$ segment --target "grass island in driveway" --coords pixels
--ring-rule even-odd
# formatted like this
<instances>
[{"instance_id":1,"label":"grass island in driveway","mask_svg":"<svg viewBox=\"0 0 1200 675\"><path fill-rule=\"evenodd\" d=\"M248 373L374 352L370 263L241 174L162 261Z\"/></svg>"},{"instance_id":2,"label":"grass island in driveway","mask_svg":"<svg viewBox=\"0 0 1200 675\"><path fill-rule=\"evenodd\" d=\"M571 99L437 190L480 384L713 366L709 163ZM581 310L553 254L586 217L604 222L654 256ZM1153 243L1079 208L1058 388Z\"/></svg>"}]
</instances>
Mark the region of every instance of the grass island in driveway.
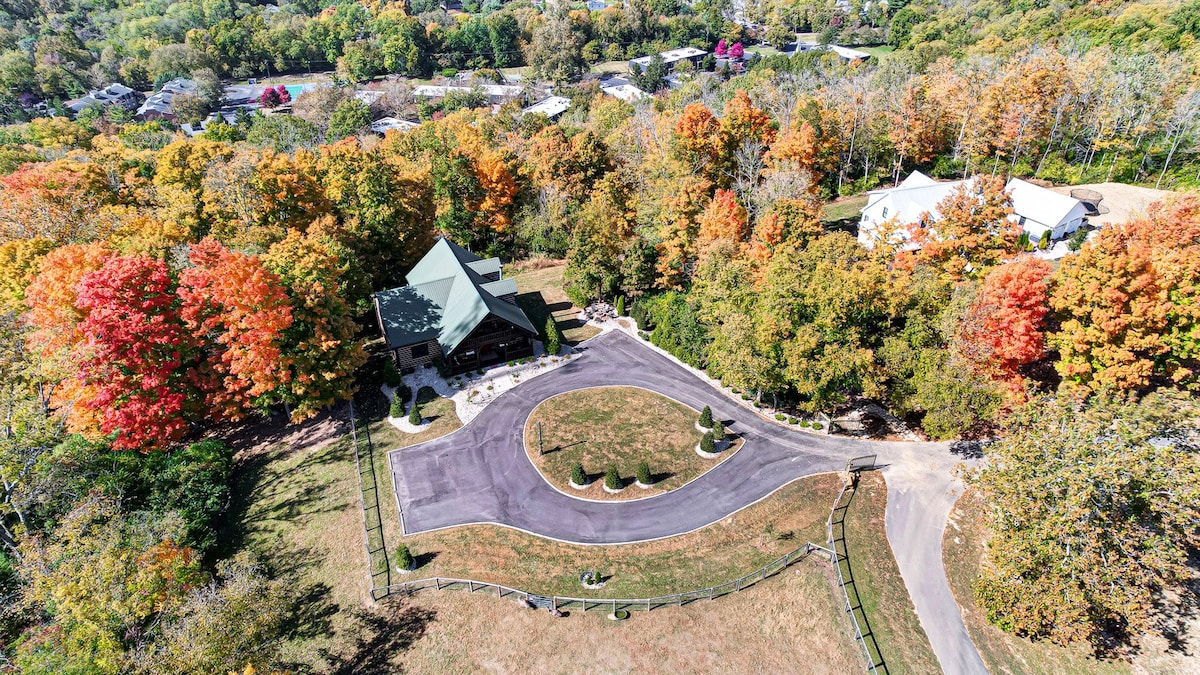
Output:
<instances>
[{"instance_id":1,"label":"grass island in driveway","mask_svg":"<svg viewBox=\"0 0 1200 675\"><path fill-rule=\"evenodd\" d=\"M541 403L533 410L525 427L525 451L545 479L558 489L572 495L590 499L622 500L643 498L678 488L710 469L736 450L737 446L731 446L714 459L704 459L694 451L703 436L696 426L699 411L665 396L637 387L613 386L582 389L557 395ZM611 466L616 467L624 489L614 494L603 489L605 471ZM589 481L587 489L576 489L569 486L573 468L582 465ZM653 482L651 487L643 489L635 484L638 465L643 461L647 463ZM539 451L539 423L541 430L541 455Z\"/></svg>"}]
</instances>

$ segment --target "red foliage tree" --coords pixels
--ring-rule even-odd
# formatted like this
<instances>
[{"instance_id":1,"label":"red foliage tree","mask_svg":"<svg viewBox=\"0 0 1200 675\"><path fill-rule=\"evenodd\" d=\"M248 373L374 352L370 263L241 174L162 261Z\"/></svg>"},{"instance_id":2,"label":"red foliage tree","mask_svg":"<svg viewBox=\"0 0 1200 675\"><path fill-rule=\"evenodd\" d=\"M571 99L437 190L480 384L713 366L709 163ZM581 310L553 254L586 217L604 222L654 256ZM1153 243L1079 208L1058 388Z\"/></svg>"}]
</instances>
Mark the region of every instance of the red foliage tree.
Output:
<instances>
[{"instance_id":1,"label":"red foliage tree","mask_svg":"<svg viewBox=\"0 0 1200 675\"><path fill-rule=\"evenodd\" d=\"M278 90L273 88L268 87L261 93L258 99L260 106L268 109L277 107L283 102L280 94Z\"/></svg>"},{"instance_id":2,"label":"red foliage tree","mask_svg":"<svg viewBox=\"0 0 1200 675\"><path fill-rule=\"evenodd\" d=\"M164 446L184 436L188 426L183 413L195 394L193 359L196 344L179 317L173 285L165 263L145 256L110 257L100 269L85 275L79 285L78 306L88 312L80 328L85 339L78 352L81 377L90 388L91 396L80 403L98 414L101 431L115 434L114 448L146 451Z\"/></svg>"},{"instance_id":3,"label":"red foliage tree","mask_svg":"<svg viewBox=\"0 0 1200 675\"><path fill-rule=\"evenodd\" d=\"M282 85L278 85L275 90L279 98L280 103L284 104L292 102L292 97L286 86Z\"/></svg>"},{"instance_id":4,"label":"red foliage tree","mask_svg":"<svg viewBox=\"0 0 1200 675\"><path fill-rule=\"evenodd\" d=\"M714 51L715 57L725 57L727 54L727 46L726 42L722 37L718 42Z\"/></svg>"},{"instance_id":5,"label":"red foliage tree","mask_svg":"<svg viewBox=\"0 0 1200 675\"><path fill-rule=\"evenodd\" d=\"M728 53L729 58L733 60L741 60L744 56L744 48L741 42L736 42L729 48Z\"/></svg>"},{"instance_id":6,"label":"red foliage tree","mask_svg":"<svg viewBox=\"0 0 1200 675\"><path fill-rule=\"evenodd\" d=\"M182 302L180 312L184 323L207 352L203 370L207 405L216 416L239 419L252 407L265 407L279 400L279 388L288 382L289 368L281 354L280 337L292 324L292 307L277 275L263 268L257 257L230 251L214 239L207 238L192 248L189 257L194 266L182 272L178 294Z\"/></svg>"},{"instance_id":7,"label":"red foliage tree","mask_svg":"<svg viewBox=\"0 0 1200 675\"><path fill-rule=\"evenodd\" d=\"M1019 400L1024 394L1020 368L1041 359L1045 353L1044 322L1049 309L1049 279L1052 267L1046 262L1033 256L1023 256L1016 261L995 267L984 278L979 296L969 307L960 328L960 350L981 372L1007 383L1015 399Z\"/></svg>"}]
</instances>

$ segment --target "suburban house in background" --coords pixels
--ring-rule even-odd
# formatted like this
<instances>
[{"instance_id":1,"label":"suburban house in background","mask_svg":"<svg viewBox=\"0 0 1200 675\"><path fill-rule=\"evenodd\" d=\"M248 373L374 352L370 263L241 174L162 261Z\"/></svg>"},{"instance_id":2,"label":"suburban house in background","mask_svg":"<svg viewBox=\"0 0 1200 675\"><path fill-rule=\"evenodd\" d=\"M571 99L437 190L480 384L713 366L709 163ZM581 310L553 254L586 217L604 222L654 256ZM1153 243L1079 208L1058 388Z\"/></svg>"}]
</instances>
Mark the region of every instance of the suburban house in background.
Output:
<instances>
[{"instance_id":1,"label":"suburban house in background","mask_svg":"<svg viewBox=\"0 0 1200 675\"><path fill-rule=\"evenodd\" d=\"M130 111L136 110L143 96L138 92L120 83L112 83L103 89L90 91L86 96L66 101L64 105L76 115L89 107L97 106L101 107L118 106Z\"/></svg>"},{"instance_id":2,"label":"suburban house in background","mask_svg":"<svg viewBox=\"0 0 1200 675\"><path fill-rule=\"evenodd\" d=\"M918 171L914 172L894 188L870 191L859 225L858 240L868 248L873 248L879 237L878 226L893 219L901 226L917 224L927 214L935 220L938 216L937 205L970 179L939 182ZM1050 232L1050 241L1057 241L1073 233L1081 227L1088 212L1087 206L1079 200L1013 177L1005 187L1011 196L1013 211L1009 218L1020 223L1032 242L1039 242L1045 233ZM896 235L907 240L908 232L902 228ZM904 246L909 249L917 247L910 243Z\"/></svg>"},{"instance_id":3,"label":"suburban house in background","mask_svg":"<svg viewBox=\"0 0 1200 675\"><path fill-rule=\"evenodd\" d=\"M164 83L160 90L149 96L136 112L136 117L141 120L165 119L170 120L174 118L174 111L171 105L173 97L177 95L197 95L199 86L192 80L185 78L177 78Z\"/></svg>"},{"instance_id":4,"label":"suburban house in background","mask_svg":"<svg viewBox=\"0 0 1200 675\"><path fill-rule=\"evenodd\" d=\"M452 372L457 373L532 355L537 331L515 301L517 290L516 281L502 278L502 267L499 258L483 259L444 238L439 240L405 277L409 285L375 293L373 297L378 321L387 346L398 368L403 370L440 361Z\"/></svg>"},{"instance_id":5,"label":"suburban house in background","mask_svg":"<svg viewBox=\"0 0 1200 675\"><path fill-rule=\"evenodd\" d=\"M663 52L658 55L671 70L677 62L688 61L695 65L699 65L702 59L708 52L697 48L685 47ZM653 55L633 59L628 62L629 73L644 72L653 59Z\"/></svg>"}]
</instances>

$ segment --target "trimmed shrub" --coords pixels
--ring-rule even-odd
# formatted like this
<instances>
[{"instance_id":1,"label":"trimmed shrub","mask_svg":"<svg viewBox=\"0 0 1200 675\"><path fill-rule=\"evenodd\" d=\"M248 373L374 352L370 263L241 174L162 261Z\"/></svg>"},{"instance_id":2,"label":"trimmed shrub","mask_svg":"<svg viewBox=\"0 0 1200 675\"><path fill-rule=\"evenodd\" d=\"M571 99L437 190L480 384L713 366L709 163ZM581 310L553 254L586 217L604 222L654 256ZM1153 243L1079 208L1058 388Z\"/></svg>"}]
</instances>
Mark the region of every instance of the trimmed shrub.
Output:
<instances>
[{"instance_id":1,"label":"trimmed shrub","mask_svg":"<svg viewBox=\"0 0 1200 675\"><path fill-rule=\"evenodd\" d=\"M793 417L789 417L787 422L791 425L795 425L799 423L798 422L797 418Z\"/></svg>"},{"instance_id":2,"label":"trimmed shrub","mask_svg":"<svg viewBox=\"0 0 1200 675\"><path fill-rule=\"evenodd\" d=\"M703 452L710 453L715 452L715 441L714 434L710 431L704 435L700 443L700 448Z\"/></svg>"},{"instance_id":3,"label":"trimmed shrub","mask_svg":"<svg viewBox=\"0 0 1200 675\"><path fill-rule=\"evenodd\" d=\"M571 477L571 482L577 485L583 485L587 483L587 476L582 465L583 464L576 464L572 470Z\"/></svg>"},{"instance_id":4,"label":"trimmed shrub","mask_svg":"<svg viewBox=\"0 0 1200 675\"><path fill-rule=\"evenodd\" d=\"M405 401L397 394L395 394L392 399L389 415L393 418L401 418L405 413Z\"/></svg>"},{"instance_id":5,"label":"trimmed shrub","mask_svg":"<svg viewBox=\"0 0 1200 675\"><path fill-rule=\"evenodd\" d=\"M610 465L605 475L604 483L607 488L611 490L616 490L623 487L620 476L616 467Z\"/></svg>"},{"instance_id":6,"label":"trimmed shrub","mask_svg":"<svg viewBox=\"0 0 1200 675\"><path fill-rule=\"evenodd\" d=\"M823 429L823 424L819 422L813 422L811 426L814 430L819 430Z\"/></svg>"},{"instance_id":7,"label":"trimmed shrub","mask_svg":"<svg viewBox=\"0 0 1200 675\"><path fill-rule=\"evenodd\" d=\"M561 340L559 334L558 328L552 315L547 317L545 329L546 335L546 342L545 346L547 354L556 355L561 351Z\"/></svg>"},{"instance_id":8,"label":"trimmed shrub","mask_svg":"<svg viewBox=\"0 0 1200 675\"><path fill-rule=\"evenodd\" d=\"M409 423L415 426L420 425L423 421L420 409L420 402L414 399L408 418Z\"/></svg>"},{"instance_id":9,"label":"trimmed shrub","mask_svg":"<svg viewBox=\"0 0 1200 675\"><path fill-rule=\"evenodd\" d=\"M787 417L783 414L781 413L776 413L773 417L778 421L784 421Z\"/></svg>"},{"instance_id":10,"label":"trimmed shrub","mask_svg":"<svg viewBox=\"0 0 1200 675\"><path fill-rule=\"evenodd\" d=\"M699 421L700 426L707 428L713 428L713 420L711 408L706 405L700 414Z\"/></svg>"},{"instance_id":11,"label":"trimmed shrub","mask_svg":"<svg viewBox=\"0 0 1200 675\"><path fill-rule=\"evenodd\" d=\"M801 420L799 425L803 428L809 428L811 425L809 421L807 420Z\"/></svg>"},{"instance_id":12,"label":"trimmed shrub","mask_svg":"<svg viewBox=\"0 0 1200 675\"><path fill-rule=\"evenodd\" d=\"M652 483L652 476L647 462L643 460L637 467L636 478L638 482L644 485L648 485Z\"/></svg>"},{"instance_id":13,"label":"trimmed shrub","mask_svg":"<svg viewBox=\"0 0 1200 675\"><path fill-rule=\"evenodd\" d=\"M402 376L394 362L389 360L385 362L382 371L382 378L385 384L390 387L396 388L403 384Z\"/></svg>"},{"instance_id":14,"label":"trimmed shrub","mask_svg":"<svg viewBox=\"0 0 1200 675\"><path fill-rule=\"evenodd\" d=\"M408 546L404 544L399 544L395 554L395 562L398 569L405 570L410 570L414 568L415 564L415 560Z\"/></svg>"},{"instance_id":15,"label":"trimmed shrub","mask_svg":"<svg viewBox=\"0 0 1200 675\"><path fill-rule=\"evenodd\" d=\"M617 297L615 305L615 311L617 316L625 316L625 299L623 295Z\"/></svg>"},{"instance_id":16,"label":"trimmed shrub","mask_svg":"<svg viewBox=\"0 0 1200 675\"><path fill-rule=\"evenodd\" d=\"M720 420L715 421L712 429L712 433L715 441L719 442L726 440L726 431L722 422Z\"/></svg>"}]
</instances>

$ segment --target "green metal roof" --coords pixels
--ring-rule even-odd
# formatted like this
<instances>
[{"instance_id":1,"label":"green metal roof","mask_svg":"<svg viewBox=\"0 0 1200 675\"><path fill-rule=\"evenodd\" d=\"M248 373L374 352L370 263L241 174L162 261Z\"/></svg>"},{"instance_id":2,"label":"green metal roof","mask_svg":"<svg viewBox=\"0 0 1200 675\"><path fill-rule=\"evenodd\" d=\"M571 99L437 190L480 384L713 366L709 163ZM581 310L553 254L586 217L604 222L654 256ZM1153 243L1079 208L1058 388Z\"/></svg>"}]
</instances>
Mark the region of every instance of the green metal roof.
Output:
<instances>
[{"instance_id":1,"label":"green metal roof","mask_svg":"<svg viewBox=\"0 0 1200 675\"><path fill-rule=\"evenodd\" d=\"M498 299L490 290L515 290L515 283L490 282L473 268L500 271L499 259L484 260L444 238L439 240L406 277L410 285L376 293L374 297L380 321L390 347L394 348L419 343L436 337L445 354L451 353L483 320L492 315L534 334L536 330L521 309L515 305Z\"/></svg>"}]
</instances>

